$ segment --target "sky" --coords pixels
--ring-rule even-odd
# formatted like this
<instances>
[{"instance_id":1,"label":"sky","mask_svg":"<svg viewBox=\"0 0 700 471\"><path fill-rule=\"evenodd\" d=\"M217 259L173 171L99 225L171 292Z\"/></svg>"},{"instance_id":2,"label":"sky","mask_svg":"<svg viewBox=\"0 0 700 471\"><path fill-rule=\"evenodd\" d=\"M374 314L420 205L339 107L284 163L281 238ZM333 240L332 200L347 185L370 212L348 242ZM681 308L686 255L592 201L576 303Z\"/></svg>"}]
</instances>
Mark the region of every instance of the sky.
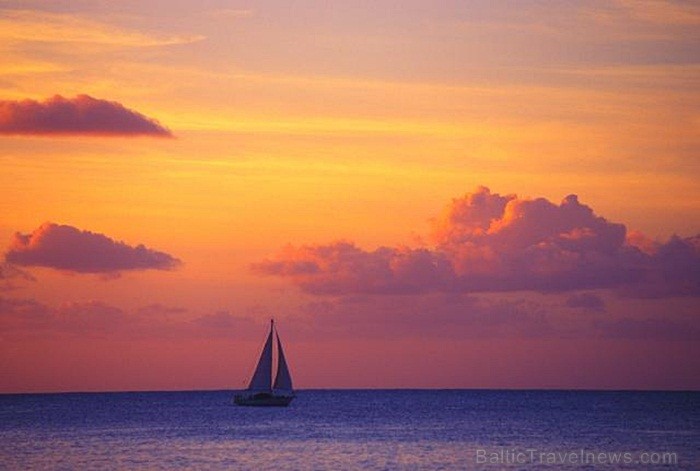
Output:
<instances>
[{"instance_id":1,"label":"sky","mask_svg":"<svg viewBox=\"0 0 700 471\"><path fill-rule=\"evenodd\" d=\"M294 1L133 0L0 1L0 392L238 389L247 385L272 316L276 319L296 388L475 388L700 389L700 70L700 6L690 1Z\"/></svg>"}]
</instances>

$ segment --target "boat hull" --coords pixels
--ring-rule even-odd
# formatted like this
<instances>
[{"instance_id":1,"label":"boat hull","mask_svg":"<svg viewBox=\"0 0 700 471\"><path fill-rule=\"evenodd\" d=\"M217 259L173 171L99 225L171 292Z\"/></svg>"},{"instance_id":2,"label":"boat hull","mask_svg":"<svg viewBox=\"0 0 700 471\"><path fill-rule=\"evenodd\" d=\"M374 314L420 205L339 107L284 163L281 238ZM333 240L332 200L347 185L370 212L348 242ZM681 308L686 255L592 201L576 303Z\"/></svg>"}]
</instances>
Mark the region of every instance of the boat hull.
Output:
<instances>
[{"instance_id":1,"label":"boat hull","mask_svg":"<svg viewBox=\"0 0 700 471\"><path fill-rule=\"evenodd\" d=\"M233 402L240 406L267 407L285 407L289 405L295 396L282 396L264 393L251 395L239 394L234 396Z\"/></svg>"}]
</instances>

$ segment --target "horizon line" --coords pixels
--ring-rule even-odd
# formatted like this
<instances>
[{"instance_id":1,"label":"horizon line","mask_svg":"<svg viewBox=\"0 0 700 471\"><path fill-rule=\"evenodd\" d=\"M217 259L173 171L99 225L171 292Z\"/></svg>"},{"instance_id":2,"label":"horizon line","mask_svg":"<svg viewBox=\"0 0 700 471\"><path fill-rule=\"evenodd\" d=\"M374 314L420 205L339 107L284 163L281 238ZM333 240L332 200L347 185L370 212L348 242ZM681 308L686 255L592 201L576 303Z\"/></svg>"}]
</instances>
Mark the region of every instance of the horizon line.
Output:
<instances>
[{"instance_id":1,"label":"horizon line","mask_svg":"<svg viewBox=\"0 0 700 471\"><path fill-rule=\"evenodd\" d=\"M420 392L425 391L436 391L454 392L458 391L493 392L601 392L670 393L700 393L700 389L645 389L595 388L470 388L422 388L418 387L394 388L371 387L349 388L340 387L336 388L311 388L295 389L296 393L300 392L361 391L365 392L380 391L389 392L412 391ZM0 396L22 395L95 394L110 394L175 393L194 393L209 392L232 393L243 389L173 389L171 390L94 390L72 391L36 391L14 392L0 392Z\"/></svg>"}]
</instances>

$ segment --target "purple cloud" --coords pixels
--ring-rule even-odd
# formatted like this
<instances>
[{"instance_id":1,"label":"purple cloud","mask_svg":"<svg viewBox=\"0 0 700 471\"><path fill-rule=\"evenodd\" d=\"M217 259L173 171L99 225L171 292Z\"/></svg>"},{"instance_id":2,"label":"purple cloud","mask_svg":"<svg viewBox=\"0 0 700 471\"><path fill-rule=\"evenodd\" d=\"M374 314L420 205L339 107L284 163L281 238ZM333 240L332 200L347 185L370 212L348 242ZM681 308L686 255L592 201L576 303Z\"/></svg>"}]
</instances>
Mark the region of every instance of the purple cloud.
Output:
<instances>
[{"instance_id":1,"label":"purple cloud","mask_svg":"<svg viewBox=\"0 0 700 471\"><path fill-rule=\"evenodd\" d=\"M172 137L172 133L155 119L149 118L116 102L98 99L85 95L79 95L74 98L67 98L57 95L42 102L28 99L19 101L5 100L0 101L0 134L15 135L86 135L129 136L146 135L160 137Z\"/></svg>"},{"instance_id":2,"label":"purple cloud","mask_svg":"<svg viewBox=\"0 0 700 471\"><path fill-rule=\"evenodd\" d=\"M51 313L49 308L43 304L33 299L17 299L0 297L0 331L15 329L34 329L45 325L51 318Z\"/></svg>"},{"instance_id":3,"label":"purple cloud","mask_svg":"<svg viewBox=\"0 0 700 471\"><path fill-rule=\"evenodd\" d=\"M0 333L7 332L24 335L75 334L105 338L125 338L194 339L237 338L256 339L264 329L266 320L260 322L252 318L221 312L190 317L186 309L155 304L145 306L129 311L99 301L75 302L68 302L58 306L51 306L33 299L17 299L0 297Z\"/></svg>"},{"instance_id":4,"label":"purple cloud","mask_svg":"<svg viewBox=\"0 0 700 471\"><path fill-rule=\"evenodd\" d=\"M561 312L560 299L567 299L562 295L522 293L503 295L486 294L478 296L454 293L426 293L418 296L390 295L358 295L315 299L302 306L304 314L291 319L289 328L292 339L320 338L438 338L451 339L524 338L540 339L625 338L659 339L685 342L697 337L700 332L700 319L693 310L697 311L697 300L690 298L678 299L675 311L659 311L658 305L666 305L667 301L643 300L644 307L618 305L609 312L597 315L584 314L570 315Z\"/></svg>"},{"instance_id":5,"label":"purple cloud","mask_svg":"<svg viewBox=\"0 0 700 471\"><path fill-rule=\"evenodd\" d=\"M0 291L9 291L14 289L17 287L15 283L17 281L36 281L35 278L28 273L6 262L0 262Z\"/></svg>"},{"instance_id":6,"label":"purple cloud","mask_svg":"<svg viewBox=\"0 0 700 471\"><path fill-rule=\"evenodd\" d=\"M277 259L267 260L252 266L253 271L266 275L274 275L290 277L306 291L315 294L361 293L386 294L408 294L438 289L449 284L454 276L448 263L429 251L421 249L395 248L383 247L371 252L365 251L348 242L338 242L323 246L306 246L298 248L288 247Z\"/></svg>"},{"instance_id":7,"label":"purple cloud","mask_svg":"<svg viewBox=\"0 0 700 471\"><path fill-rule=\"evenodd\" d=\"M366 251L349 242L286 248L278 255L253 265L253 271L265 275L287 277L308 293L344 295L361 293L384 294L436 292L487 292L525 291L558 292L588 289L617 288L635 296L700 295L700 236L683 239L676 236L665 243L640 244L639 234L629 241L625 226L596 215L591 208L580 203L575 195L567 196L559 205L544 199L521 199L514 195L500 196L481 186L476 192L454 200L434 223L431 248L383 247L373 251Z\"/></svg>"},{"instance_id":8,"label":"purple cloud","mask_svg":"<svg viewBox=\"0 0 700 471\"><path fill-rule=\"evenodd\" d=\"M566 306L574 308L580 308L591 311L600 312L605 311L605 303L601 297L593 293L581 293L577 294L573 294L566 299Z\"/></svg>"},{"instance_id":9,"label":"purple cloud","mask_svg":"<svg viewBox=\"0 0 700 471\"><path fill-rule=\"evenodd\" d=\"M363 295L347 296L309 303L303 308L308 317L291 323L292 335L312 338L320 336L333 337L404 338L408 337L466 339L504 337L528 337L536 338L564 335L557 325L557 318L544 310L539 304L525 299L491 299L462 294L448 293L427 293L413 297L398 295Z\"/></svg>"},{"instance_id":10,"label":"purple cloud","mask_svg":"<svg viewBox=\"0 0 700 471\"><path fill-rule=\"evenodd\" d=\"M16 233L5 257L7 262L22 266L40 266L79 273L92 273L113 274L126 270L143 270L148 269L171 270L180 264L179 260L166 253L153 250L142 245L133 247L100 234L81 230L71 226L45 223L31 234Z\"/></svg>"},{"instance_id":11,"label":"purple cloud","mask_svg":"<svg viewBox=\"0 0 700 471\"><path fill-rule=\"evenodd\" d=\"M598 319L593 322L593 327L600 335L608 338L642 340L649 339L695 342L700 338L700 323L697 318L691 319L670 319L662 317L658 318L642 318L626 317L619 319Z\"/></svg>"}]
</instances>

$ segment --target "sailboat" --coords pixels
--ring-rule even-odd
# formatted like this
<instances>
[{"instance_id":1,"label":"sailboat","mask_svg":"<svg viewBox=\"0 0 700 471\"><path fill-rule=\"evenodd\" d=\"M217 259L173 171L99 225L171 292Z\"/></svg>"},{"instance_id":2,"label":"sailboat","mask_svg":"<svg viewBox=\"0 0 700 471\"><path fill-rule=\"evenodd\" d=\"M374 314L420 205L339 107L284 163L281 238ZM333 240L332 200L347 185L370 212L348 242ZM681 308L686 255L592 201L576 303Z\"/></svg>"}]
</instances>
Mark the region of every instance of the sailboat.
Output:
<instances>
[{"instance_id":1,"label":"sailboat","mask_svg":"<svg viewBox=\"0 0 700 471\"><path fill-rule=\"evenodd\" d=\"M292 385L292 381L279 336L274 326L274 320L271 320L269 333L259 359L254 373L246 390L234 396L234 403L241 406L288 406L295 396ZM273 352L273 333L276 338L278 360L277 365L277 371L273 384L272 380Z\"/></svg>"}]
</instances>

